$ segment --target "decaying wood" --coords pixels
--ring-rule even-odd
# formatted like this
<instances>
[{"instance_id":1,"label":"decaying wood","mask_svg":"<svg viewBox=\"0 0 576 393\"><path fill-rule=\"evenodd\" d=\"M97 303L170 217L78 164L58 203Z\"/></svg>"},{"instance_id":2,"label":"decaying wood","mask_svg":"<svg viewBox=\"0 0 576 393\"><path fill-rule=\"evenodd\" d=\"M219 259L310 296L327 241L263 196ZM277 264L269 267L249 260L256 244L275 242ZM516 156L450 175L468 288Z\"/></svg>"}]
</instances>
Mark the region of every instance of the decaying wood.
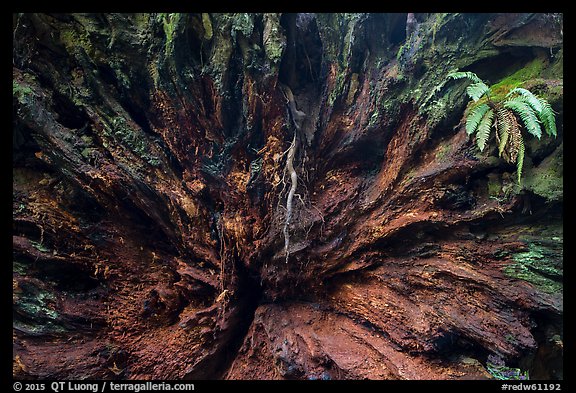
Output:
<instances>
[{"instance_id":1,"label":"decaying wood","mask_svg":"<svg viewBox=\"0 0 576 393\"><path fill-rule=\"evenodd\" d=\"M562 19L558 14L233 14L13 14L13 376L18 378L49 379L487 379L487 356L500 355L510 367L530 370L534 378L562 378L562 152ZM547 97L557 114L558 137L527 142L523 189L517 187L514 168L498 157L497 148L480 154L464 132L465 85L442 82L453 69L471 70L493 84L523 74L532 91ZM290 177L288 192L279 193L285 169ZM417 35L406 23L417 23Z\"/></svg>"}]
</instances>

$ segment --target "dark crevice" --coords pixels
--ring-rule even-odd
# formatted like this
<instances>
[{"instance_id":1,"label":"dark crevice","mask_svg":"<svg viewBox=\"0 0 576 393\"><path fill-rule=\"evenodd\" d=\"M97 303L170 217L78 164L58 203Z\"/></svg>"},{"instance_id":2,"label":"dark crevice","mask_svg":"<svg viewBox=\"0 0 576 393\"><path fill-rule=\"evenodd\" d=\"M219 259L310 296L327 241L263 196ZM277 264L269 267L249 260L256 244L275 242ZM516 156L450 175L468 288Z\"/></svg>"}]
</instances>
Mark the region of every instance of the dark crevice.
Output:
<instances>
[{"instance_id":1,"label":"dark crevice","mask_svg":"<svg viewBox=\"0 0 576 393\"><path fill-rule=\"evenodd\" d=\"M232 365L237 356L240 349L252 324L256 310L261 303L262 295L262 290L256 273L251 271L243 265L237 257L235 263L235 267L237 275L237 289L234 298L238 300L228 303L228 307L234 307L234 310L225 322L226 328L220 332L216 334L216 338L219 342L215 351L194 367L194 370L186 375L183 379L189 380L216 379L223 379Z\"/></svg>"},{"instance_id":2,"label":"dark crevice","mask_svg":"<svg viewBox=\"0 0 576 393\"><path fill-rule=\"evenodd\" d=\"M68 129L79 129L85 126L89 121L88 116L70 100L70 98L54 91L53 98L53 103L52 108L58 116L58 122Z\"/></svg>"},{"instance_id":3,"label":"dark crevice","mask_svg":"<svg viewBox=\"0 0 576 393\"><path fill-rule=\"evenodd\" d=\"M135 201L128 199L131 196L127 196L118 198L121 203L123 212L127 214L128 218L134 226L141 230L142 235L145 240L151 244L170 244L173 242L169 239L174 239L170 233L166 233L167 227L161 223L171 222L165 217L169 217L167 210L158 212L147 210L143 207L136 205ZM141 198L142 204L147 206L150 200L155 201L158 196L155 194L147 201L146 197ZM160 202L156 202L156 206L166 206ZM149 191L145 193L149 195L154 191ZM134 192L137 196L138 191ZM142 191L143 187L139 189Z\"/></svg>"},{"instance_id":4,"label":"dark crevice","mask_svg":"<svg viewBox=\"0 0 576 393\"><path fill-rule=\"evenodd\" d=\"M296 84L295 64L296 62L296 21L297 13L284 13L280 20L280 25L284 28L286 39L286 43L279 69L278 80L291 88L295 88Z\"/></svg>"},{"instance_id":5,"label":"dark crevice","mask_svg":"<svg viewBox=\"0 0 576 393\"><path fill-rule=\"evenodd\" d=\"M108 84L113 86L118 91L120 90L119 87L118 81L114 72L114 71L109 65L105 64L101 64L97 67L100 76L102 80L103 81Z\"/></svg>"},{"instance_id":6,"label":"dark crevice","mask_svg":"<svg viewBox=\"0 0 576 393\"><path fill-rule=\"evenodd\" d=\"M12 157L13 167L24 167L53 172L53 170L48 163L37 158L34 153L42 150L34 137L35 131L22 122L17 121L13 122L12 131Z\"/></svg>"},{"instance_id":7,"label":"dark crevice","mask_svg":"<svg viewBox=\"0 0 576 393\"><path fill-rule=\"evenodd\" d=\"M106 213L105 208L90 194L85 190L77 186L73 183L65 178L63 178L61 182L62 186L66 191L65 191L68 198L62 201L63 206L72 213L81 218L80 222L84 224L96 223L102 220Z\"/></svg>"},{"instance_id":8,"label":"dark crevice","mask_svg":"<svg viewBox=\"0 0 576 393\"><path fill-rule=\"evenodd\" d=\"M242 59L241 49L237 46L231 58L227 72L226 81L227 90L223 100L223 108L221 114L222 115L223 133L226 141L235 141L244 130L244 122L243 109L244 95L242 87L244 82L244 76L243 71L244 65Z\"/></svg>"},{"instance_id":9,"label":"dark crevice","mask_svg":"<svg viewBox=\"0 0 576 393\"><path fill-rule=\"evenodd\" d=\"M529 370L530 379L541 380L559 380L563 379L563 321L561 317L543 313L534 315L535 326L531 331L538 345L536 351L523 357L518 360L518 367L522 370Z\"/></svg>"},{"instance_id":10,"label":"dark crevice","mask_svg":"<svg viewBox=\"0 0 576 393\"><path fill-rule=\"evenodd\" d=\"M407 21L406 13L396 14L393 18L386 18L390 19L389 36L389 41L393 46L400 45L405 42L406 38L406 19Z\"/></svg>"},{"instance_id":11,"label":"dark crevice","mask_svg":"<svg viewBox=\"0 0 576 393\"><path fill-rule=\"evenodd\" d=\"M280 24L284 29L286 37L286 47L280 64L278 80L291 88L295 94L304 89L308 90L311 85L319 85L322 63L322 44L314 14L300 13L286 13L281 16Z\"/></svg>"},{"instance_id":12,"label":"dark crevice","mask_svg":"<svg viewBox=\"0 0 576 393\"><path fill-rule=\"evenodd\" d=\"M126 97L122 99L122 105L123 107L138 126L148 135L156 135L156 133L152 131L151 127L146 115L147 111L142 108L148 108L149 104L148 99L141 103L141 107L136 105L133 101L133 97ZM146 92L141 93L136 96L143 97L147 97L148 93Z\"/></svg>"},{"instance_id":13,"label":"dark crevice","mask_svg":"<svg viewBox=\"0 0 576 393\"><path fill-rule=\"evenodd\" d=\"M237 259L236 266L236 271L238 275L238 297L242 299L242 306L237 316L237 323L230 338L228 351L226 351L224 361L218 379L222 379L230 368L233 362L237 357L239 351L253 322L256 310L260 304L263 294L258 274L245 267L241 261Z\"/></svg>"},{"instance_id":14,"label":"dark crevice","mask_svg":"<svg viewBox=\"0 0 576 393\"><path fill-rule=\"evenodd\" d=\"M177 48L184 54L183 56L182 67L181 71L186 71L184 68L190 65L194 67L200 66L202 61L201 57L202 57L203 42L200 31L204 29L200 28L201 24L200 20L194 20L194 16L189 15L187 20L185 21L184 36L185 38L181 40L175 40L175 49ZM178 48L179 44L181 48Z\"/></svg>"},{"instance_id":15,"label":"dark crevice","mask_svg":"<svg viewBox=\"0 0 576 393\"><path fill-rule=\"evenodd\" d=\"M523 68L531 61L535 59L535 57L532 51L528 51L524 48L515 48L507 48L497 55L476 62L466 68L466 71L470 71L475 73L489 85L489 86L498 82L504 78Z\"/></svg>"},{"instance_id":16,"label":"dark crevice","mask_svg":"<svg viewBox=\"0 0 576 393\"><path fill-rule=\"evenodd\" d=\"M56 290L70 292L86 292L97 288L100 284L98 280L92 277L87 269L72 263L67 263L63 264L62 261L44 261L41 265L37 265L40 269L38 275L42 280L46 280L54 283Z\"/></svg>"},{"instance_id":17,"label":"dark crevice","mask_svg":"<svg viewBox=\"0 0 576 393\"><path fill-rule=\"evenodd\" d=\"M13 218L13 233L14 235L28 238L29 240L38 242L41 238L42 232L38 224L34 223L30 221L16 218Z\"/></svg>"},{"instance_id":18,"label":"dark crevice","mask_svg":"<svg viewBox=\"0 0 576 393\"><path fill-rule=\"evenodd\" d=\"M390 138L390 133L385 133L381 132L378 136L366 133L352 143L339 149L334 146L325 150L330 151L336 151L333 155L332 159L324 164L319 169L322 171L330 171L332 162L339 162L339 165L344 167L349 163L354 165L357 169L372 172L376 172L380 169L385 153L387 144Z\"/></svg>"},{"instance_id":19,"label":"dark crevice","mask_svg":"<svg viewBox=\"0 0 576 393\"><path fill-rule=\"evenodd\" d=\"M296 73L299 77L300 86L295 86L295 88L307 86L311 84L317 85L319 80L322 60L322 45L317 25L314 14L307 14L301 13L297 15L296 23L297 25L296 43L295 47L296 51L296 60L295 69Z\"/></svg>"}]
</instances>

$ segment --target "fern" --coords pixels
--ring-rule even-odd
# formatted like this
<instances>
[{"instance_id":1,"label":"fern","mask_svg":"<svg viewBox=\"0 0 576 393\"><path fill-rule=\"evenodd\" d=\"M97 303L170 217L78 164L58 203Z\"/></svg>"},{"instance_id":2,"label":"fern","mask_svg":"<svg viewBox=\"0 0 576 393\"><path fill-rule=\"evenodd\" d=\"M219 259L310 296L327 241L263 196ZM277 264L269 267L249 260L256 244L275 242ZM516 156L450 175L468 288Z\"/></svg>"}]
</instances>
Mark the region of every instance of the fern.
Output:
<instances>
[{"instance_id":1,"label":"fern","mask_svg":"<svg viewBox=\"0 0 576 393\"><path fill-rule=\"evenodd\" d=\"M557 131L555 121L555 117L554 112L551 107L549 103L545 100L541 98L537 98L541 103L542 107L542 111L540 112L539 117L548 135L553 135L555 138L557 135Z\"/></svg>"},{"instance_id":2,"label":"fern","mask_svg":"<svg viewBox=\"0 0 576 393\"><path fill-rule=\"evenodd\" d=\"M468 135L472 135L476 130L479 126L480 122L486 113L490 109L487 104L482 104L472 110L468 116L466 122L466 131Z\"/></svg>"},{"instance_id":3,"label":"fern","mask_svg":"<svg viewBox=\"0 0 576 393\"><path fill-rule=\"evenodd\" d=\"M523 88L515 88L508 93L506 97L509 97L515 94L518 94L524 98L526 103L530 105L538 114L542 111L542 104L538 98L528 90Z\"/></svg>"},{"instance_id":4,"label":"fern","mask_svg":"<svg viewBox=\"0 0 576 393\"><path fill-rule=\"evenodd\" d=\"M468 86L466 90L469 97L473 99L475 102L477 101L485 94L489 91L489 87L485 84L482 82L478 82Z\"/></svg>"},{"instance_id":5,"label":"fern","mask_svg":"<svg viewBox=\"0 0 576 393\"><path fill-rule=\"evenodd\" d=\"M504 102L504 107L511 110L517 114L523 122L527 131L531 134L535 136L540 140L542 131L541 130L540 123L534 110L525 102L522 99L514 98Z\"/></svg>"},{"instance_id":6,"label":"fern","mask_svg":"<svg viewBox=\"0 0 576 393\"><path fill-rule=\"evenodd\" d=\"M487 141L490 135L490 132L492 125L494 114L493 110L488 110L483 117L478 126L477 137L477 144L480 150L483 151L485 147Z\"/></svg>"},{"instance_id":7,"label":"fern","mask_svg":"<svg viewBox=\"0 0 576 393\"><path fill-rule=\"evenodd\" d=\"M523 138L519 127L515 128L510 128L510 139L508 149L509 158L508 162L513 163L517 162L519 151L521 146L523 146Z\"/></svg>"},{"instance_id":8,"label":"fern","mask_svg":"<svg viewBox=\"0 0 576 393\"><path fill-rule=\"evenodd\" d=\"M521 182L522 169L524 160L525 149L523 141L521 139L521 142L519 146L518 154L516 162L517 166L517 179L519 185Z\"/></svg>"},{"instance_id":9,"label":"fern","mask_svg":"<svg viewBox=\"0 0 576 393\"><path fill-rule=\"evenodd\" d=\"M515 88L508 93L507 96L508 97L514 94L518 94L523 97L523 101L532 107L548 135L556 137L557 132L555 124L555 119L554 112L547 101L535 95L528 90L523 88Z\"/></svg>"},{"instance_id":10,"label":"fern","mask_svg":"<svg viewBox=\"0 0 576 393\"><path fill-rule=\"evenodd\" d=\"M468 79L471 83L466 90L468 96L475 102L486 96L488 103L476 104L470 110L466 119L466 131L468 135L476 134L476 142L480 151L484 150L489 139L492 126L494 127L499 157L503 157L507 162L516 164L518 182L520 184L525 154L525 147L519 120L521 121L525 130L530 134L540 139L542 135L542 128L549 135L556 137L557 133L555 121L555 113L548 102L544 99L523 88L513 88L506 96L504 100L495 102L490 96L490 88L475 74L471 72L456 71L448 74L449 79Z\"/></svg>"},{"instance_id":11,"label":"fern","mask_svg":"<svg viewBox=\"0 0 576 393\"><path fill-rule=\"evenodd\" d=\"M455 71L457 72L452 72L448 74L448 78L455 79L463 79L465 78L470 80L475 83L483 83L482 81L475 73L469 72Z\"/></svg>"},{"instance_id":12,"label":"fern","mask_svg":"<svg viewBox=\"0 0 576 393\"><path fill-rule=\"evenodd\" d=\"M499 108L496 113L497 129L496 135L499 137L499 143L498 147L499 157L501 157L505 147L508 141L509 134L509 130L511 126L510 121L509 111L502 108Z\"/></svg>"}]
</instances>

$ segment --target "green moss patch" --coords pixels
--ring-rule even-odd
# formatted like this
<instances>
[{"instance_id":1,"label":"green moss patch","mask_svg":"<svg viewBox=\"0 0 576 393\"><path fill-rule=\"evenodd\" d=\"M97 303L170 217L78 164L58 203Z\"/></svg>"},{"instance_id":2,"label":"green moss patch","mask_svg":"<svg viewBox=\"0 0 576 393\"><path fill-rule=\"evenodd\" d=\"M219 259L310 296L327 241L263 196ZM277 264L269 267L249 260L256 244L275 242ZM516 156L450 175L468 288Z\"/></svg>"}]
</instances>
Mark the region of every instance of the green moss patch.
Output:
<instances>
[{"instance_id":1,"label":"green moss patch","mask_svg":"<svg viewBox=\"0 0 576 393\"><path fill-rule=\"evenodd\" d=\"M15 317L13 323L15 328L36 335L64 332L66 329L58 322L59 314L54 310L56 298L53 294L39 287L32 283L24 281L20 283L20 287L14 292L13 309ZM30 323L27 321L37 321L41 323Z\"/></svg>"},{"instance_id":2,"label":"green moss patch","mask_svg":"<svg viewBox=\"0 0 576 393\"><path fill-rule=\"evenodd\" d=\"M547 67L548 63L545 59L538 57L528 63L522 68L490 87L490 95L492 99L498 101L504 99L510 90L522 86L527 81L539 77L544 69Z\"/></svg>"},{"instance_id":3,"label":"green moss patch","mask_svg":"<svg viewBox=\"0 0 576 393\"><path fill-rule=\"evenodd\" d=\"M563 201L563 143L553 153L545 159L536 167L530 168L525 174L524 185L524 189L528 190L546 199L548 202L559 201Z\"/></svg>"},{"instance_id":4,"label":"green moss patch","mask_svg":"<svg viewBox=\"0 0 576 393\"><path fill-rule=\"evenodd\" d=\"M555 237L548 241L544 241L528 243L528 250L514 254L512 258L514 262L507 266L503 271L507 276L523 280L529 282L544 292L554 294L561 293L563 288L562 279L563 274L562 257L562 242L560 237Z\"/></svg>"}]
</instances>

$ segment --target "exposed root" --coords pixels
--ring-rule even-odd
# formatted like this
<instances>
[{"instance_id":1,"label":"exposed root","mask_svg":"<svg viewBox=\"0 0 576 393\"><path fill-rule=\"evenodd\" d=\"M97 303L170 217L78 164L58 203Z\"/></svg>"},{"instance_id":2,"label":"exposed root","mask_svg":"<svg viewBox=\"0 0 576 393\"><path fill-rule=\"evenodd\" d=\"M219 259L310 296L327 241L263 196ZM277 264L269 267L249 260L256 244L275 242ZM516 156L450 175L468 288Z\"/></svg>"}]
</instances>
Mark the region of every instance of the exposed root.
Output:
<instances>
[{"instance_id":1,"label":"exposed root","mask_svg":"<svg viewBox=\"0 0 576 393\"><path fill-rule=\"evenodd\" d=\"M295 194L296 198L297 196L298 198L302 204L302 207L305 208L306 208L305 202L304 201L301 195L299 194Z\"/></svg>"},{"instance_id":2,"label":"exposed root","mask_svg":"<svg viewBox=\"0 0 576 393\"><path fill-rule=\"evenodd\" d=\"M289 249L290 243L289 226L292 218L293 204L293 200L298 184L298 176L294 168L294 159L297 153L298 133L300 131L302 122L306 116L306 113L297 109L295 101L291 89L287 86L280 84L282 92L287 101L286 101L291 119L294 126L294 136L291 144L287 152L286 164L284 173L284 177L287 173L290 177L290 186L287 198L286 199L286 212L283 230L285 244L284 248L286 260L287 264L290 253ZM305 204L301 197L298 195L304 206ZM285 188L286 184L283 176L283 182ZM282 195L284 188L283 188L280 195Z\"/></svg>"},{"instance_id":3,"label":"exposed root","mask_svg":"<svg viewBox=\"0 0 576 393\"><path fill-rule=\"evenodd\" d=\"M225 284L225 263L227 259L227 251L224 242L225 242L224 235L224 224L221 216L219 215L216 223L217 227L220 245L219 255L220 259L220 276L219 274L220 291L224 291L226 287Z\"/></svg>"},{"instance_id":4,"label":"exposed root","mask_svg":"<svg viewBox=\"0 0 576 393\"><path fill-rule=\"evenodd\" d=\"M286 202L286 217L283 229L283 232L285 240L285 251L286 263L288 263L289 255L289 232L288 228L292 217L292 204L293 198L297 188L297 175L294 169L293 163L297 148L297 135L295 131L294 135L293 140L289 149L286 161L286 169L290 176L291 182L290 190L289 191Z\"/></svg>"}]
</instances>

